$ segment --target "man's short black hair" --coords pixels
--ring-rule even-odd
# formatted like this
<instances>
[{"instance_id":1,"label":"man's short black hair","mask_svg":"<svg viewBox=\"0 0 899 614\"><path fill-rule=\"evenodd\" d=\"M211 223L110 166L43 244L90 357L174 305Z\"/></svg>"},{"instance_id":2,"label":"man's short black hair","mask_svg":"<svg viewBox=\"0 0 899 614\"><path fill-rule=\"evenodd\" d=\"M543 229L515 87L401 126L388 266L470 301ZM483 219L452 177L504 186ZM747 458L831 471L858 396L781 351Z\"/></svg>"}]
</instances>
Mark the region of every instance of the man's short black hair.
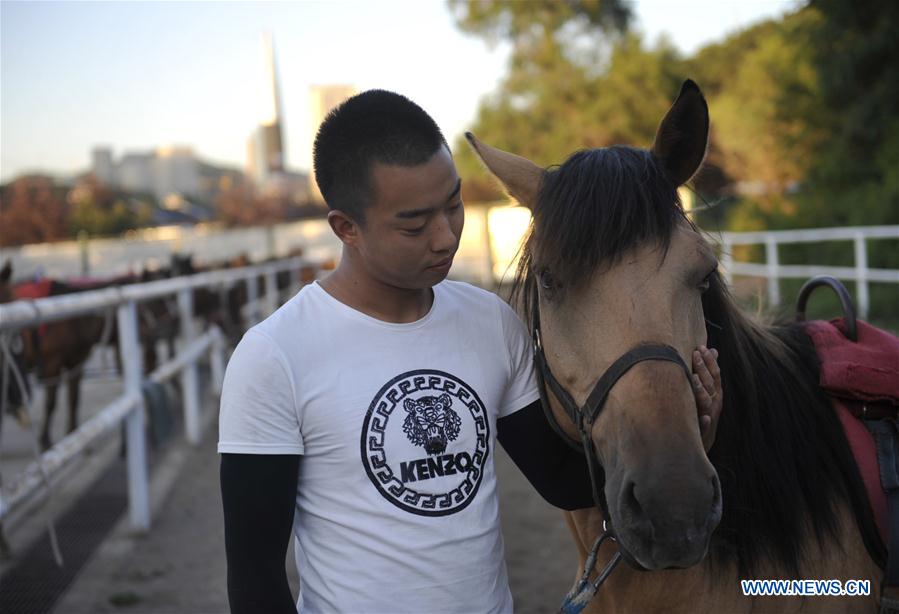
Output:
<instances>
[{"instance_id":1,"label":"man's short black hair","mask_svg":"<svg viewBox=\"0 0 899 614\"><path fill-rule=\"evenodd\" d=\"M443 146L448 146L437 124L422 108L404 96L388 91L375 89L364 92L350 98L330 112L319 128L315 141L313 154L315 179L329 209L342 211L361 224L365 221L365 209L370 205L370 170L374 162L385 164L410 167L425 163Z\"/></svg>"}]
</instances>

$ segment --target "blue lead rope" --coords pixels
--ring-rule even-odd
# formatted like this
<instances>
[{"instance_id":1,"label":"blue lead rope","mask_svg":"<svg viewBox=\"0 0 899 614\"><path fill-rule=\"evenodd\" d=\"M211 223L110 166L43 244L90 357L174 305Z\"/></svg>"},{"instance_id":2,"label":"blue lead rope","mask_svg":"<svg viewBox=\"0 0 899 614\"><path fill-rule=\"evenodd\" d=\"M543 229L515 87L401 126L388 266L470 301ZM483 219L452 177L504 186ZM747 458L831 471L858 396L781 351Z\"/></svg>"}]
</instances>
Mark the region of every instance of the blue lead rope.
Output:
<instances>
[{"instance_id":1,"label":"blue lead rope","mask_svg":"<svg viewBox=\"0 0 899 614\"><path fill-rule=\"evenodd\" d=\"M596 563L600 547L605 540L610 538L614 541L611 530L605 530L597 539L592 547L585 564L583 575L574 587L568 592L560 609L560 614L579 614L591 601L602 584L621 561L622 555L617 551L608 562L594 581L590 582L590 575Z\"/></svg>"}]
</instances>

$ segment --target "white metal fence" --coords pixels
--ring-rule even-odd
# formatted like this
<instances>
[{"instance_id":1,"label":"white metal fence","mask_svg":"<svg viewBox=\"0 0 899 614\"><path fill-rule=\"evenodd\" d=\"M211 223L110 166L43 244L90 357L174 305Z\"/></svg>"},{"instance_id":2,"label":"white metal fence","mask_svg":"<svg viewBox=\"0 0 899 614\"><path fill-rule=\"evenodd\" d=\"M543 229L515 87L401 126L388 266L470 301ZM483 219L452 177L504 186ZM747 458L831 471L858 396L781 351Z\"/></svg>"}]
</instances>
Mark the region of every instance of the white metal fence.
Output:
<instances>
[{"instance_id":1,"label":"white metal fence","mask_svg":"<svg viewBox=\"0 0 899 614\"><path fill-rule=\"evenodd\" d=\"M293 271L293 290L299 290L298 273L300 268L313 265L308 259L295 258L255 266L197 274L192 276L0 305L0 338L22 328L116 307L124 384L123 394L32 463L6 490L0 491L0 520L39 490L41 484L82 453L89 444L125 422L128 456L129 498L131 521L136 528L147 529L150 524L144 432L144 410L141 386L143 377L137 325L136 305L140 302L176 294L185 345L178 354L151 374L148 379L160 382L178 375L181 380L184 402L185 435L193 443L200 440L200 396L197 363L202 356L209 354L213 387L220 387L224 366L224 336L216 327L198 335L193 318L193 289L228 287L240 281L247 281L249 325L261 319L262 311L271 312L277 307L278 299L275 277L281 271ZM779 279L803 279L822 274L856 282L859 314L866 318L870 306L869 282L899 284L899 270L869 268L868 263L868 243L873 240L899 240L899 226L879 226L739 233L726 232L711 236L720 243L722 268L726 277L747 276L766 278L769 305L776 306L781 301ZM854 266L786 265L780 263L778 247L785 244L852 240L854 247ZM488 219L485 215L482 231L494 243L502 234L507 242L518 242L521 236L498 232L512 227L500 217ZM735 261L732 250L739 245L765 245L765 263ZM479 234L470 245L487 245L481 257L488 265L498 256L491 253L490 243ZM496 282L508 268L508 262L492 268ZM265 281L263 290L257 282L261 276Z\"/></svg>"},{"instance_id":2,"label":"white metal fence","mask_svg":"<svg viewBox=\"0 0 899 614\"><path fill-rule=\"evenodd\" d=\"M854 227L752 232L726 232L711 236L719 241L721 250L721 266L728 281L739 275L765 278L767 282L767 297L769 306L778 306L781 302L779 280L784 279L806 279L819 275L827 275L856 283L857 293L856 299L859 316L866 319L870 308L869 282L899 284L899 270L870 268L868 264L868 242L872 240L894 239L899 241L899 226L871 226L867 227ZM854 246L854 267L825 266L813 264L785 265L780 263L778 247L785 244L830 242L831 241L852 241ZM765 245L765 263L734 261L733 248L737 245Z\"/></svg>"},{"instance_id":3,"label":"white metal fence","mask_svg":"<svg viewBox=\"0 0 899 614\"><path fill-rule=\"evenodd\" d=\"M136 530L148 530L150 525L147 453L145 442L145 410L142 392L143 370L141 350L139 346L137 304L144 301L176 295L183 347L171 360L159 366L147 379L160 383L178 375L182 390L186 440L195 445L201 438L201 392L199 383L198 362L207 353L210 359L211 385L215 391L220 391L224 372L224 335L215 325L199 335L194 322L193 291L199 288L227 288L240 281L247 283L248 326L261 320L263 310L269 313L278 307L279 298L276 275L285 271L291 272L291 284L287 291L291 295L300 289L300 269L317 266L305 259L294 258L254 266L209 272L141 284L127 285L48 298L17 301L0 305L0 341L25 328L113 308L117 310L118 340L122 363L124 390L120 396L43 454L14 479L10 488L0 492L0 520L29 500L66 465L76 460L89 446L124 422L127 447L128 498L131 523ZM258 287L260 278L265 279L263 288Z\"/></svg>"},{"instance_id":4,"label":"white metal fence","mask_svg":"<svg viewBox=\"0 0 899 614\"><path fill-rule=\"evenodd\" d=\"M68 278L81 276L108 277L138 273L145 268L153 270L169 266L171 254L190 254L206 263L227 261L238 256L247 256L252 263L275 257L281 258L295 255L295 250L303 249L302 255L318 262L339 257L341 244L323 218L279 224L267 227L253 227L229 229L212 224L200 224L193 226L167 226L130 231L117 238L96 238L25 245L0 249L0 265L7 260L11 261L18 278L28 278L42 275L59 278Z\"/></svg>"}]
</instances>

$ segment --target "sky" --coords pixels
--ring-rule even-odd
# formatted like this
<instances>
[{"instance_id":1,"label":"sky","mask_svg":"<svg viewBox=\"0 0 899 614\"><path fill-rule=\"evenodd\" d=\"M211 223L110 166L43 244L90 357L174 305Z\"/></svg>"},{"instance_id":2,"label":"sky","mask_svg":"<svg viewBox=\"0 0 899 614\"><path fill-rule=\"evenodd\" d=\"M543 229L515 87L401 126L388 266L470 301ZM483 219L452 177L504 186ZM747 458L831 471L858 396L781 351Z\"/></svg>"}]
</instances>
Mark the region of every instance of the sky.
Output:
<instances>
[{"instance_id":1,"label":"sky","mask_svg":"<svg viewBox=\"0 0 899 614\"><path fill-rule=\"evenodd\" d=\"M27 2L0 0L0 182L35 170L66 176L90 166L90 150L99 145L111 147L116 160L124 153L172 145L190 145L202 160L240 168L245 166L247 139L262 113L264 63L262 33L272 32L277 59L288 168L309 170L312 135L308 88L315 84L349 83L361 90L376 87L402 92L430 112L452 143L475 119L479 100L495 91L504 74L510 52L508 44L489 45L481 39L458 31L444 0L345 0L325 2ZM635 25L651 42L664 35L686 54L758 21L795 9L800 0L637 0Z\"/></svg>"}]
</instances>

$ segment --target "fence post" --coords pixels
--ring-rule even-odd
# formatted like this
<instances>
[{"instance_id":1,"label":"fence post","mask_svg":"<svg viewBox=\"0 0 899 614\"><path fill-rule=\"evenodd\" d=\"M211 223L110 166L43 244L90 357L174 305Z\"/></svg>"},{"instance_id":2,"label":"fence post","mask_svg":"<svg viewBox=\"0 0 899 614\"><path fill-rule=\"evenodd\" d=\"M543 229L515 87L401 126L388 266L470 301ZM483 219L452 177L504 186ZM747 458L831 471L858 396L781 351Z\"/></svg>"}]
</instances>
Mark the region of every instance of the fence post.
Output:
<instances>
[{"instance_id":1,"label":"fence post","mask_svg":"<svg viewBox=\"0 0 899 614\"><path fill-rule=\"evenodd\" d=\"M186 439L192 444L198 444L200 440L200 396L197 365L195 361L190 361L181 372L181 379ZM181 335L184 347L189 347L196 337L193 316L193 288L185 288L178 291L178 304Z\"/></svg>"},{"instance_id":2,"label":"fence post","mask_svg":"<svg viewBox=\"0 0 899 614\"><path fill-rule=\"evenodd\" d=\"M258 275L254 273L249 276L245 280L247 287L247 300L249 308L248 319L248 329L259 322L259 307L258 303L259 289L258 287L259 283Z\"/></svg>"},{"instance_id":3,"label":"fence post","mask_svg":"<svg viewBox=\"0 0 899 614\"><path fill-rule=\"evenodd\" d=\"M147 458L146 454L144 404L141 387L142 381L142 356L139 344L136 303L131 300L120 305L117 310L118 333L125 393L136 397L136 405L125 418L127 455L128 491L131 522L134 529L146 532L150 527L150 515Z\"/></svg>"},{"instance_id":4,"label":"fence post","mask_svg":"<svg viewBox=\"0 0 899 614\"><path fill-rule=\"evenodd\" d=\"M859 312L859 317L867 320L869 308L869 288L867 278L868 267L865 234L861 231L855 231L854 236L855 258L855 266L856 270L855 277L857 291Z\"/></svg>"},{"instance_id":5,"label":"fence post","mask_svg":"<svg viewBox=\"0 0 899 614\"><path fill-rule=\"evenodd\" d=\"M779 266L777 248L777 243L775 237L769 233L766 236L766 256L767 270L768 304L772 307L777 307L780 303L780 296L778 272Z\"/></svg>"},{"instance_id":6,"label":"fence post","mask_svg":"<svg viewBox=\"0 0 899 614\"><path fill-rule=\"evenodd\" d=\"M222 332L218 327L214 327L214 339L210 347L210 365L212 384L215 393L221 395L224 375L224 336Z\"/></svg>"},{"instance_id":7,"label":"fence post","mask_svg":"<svg viewBox=\"0 0 899 614\"><path fill-rule=\"evenodd\" d=\"M280 303L277 283L276 274L272 268L268 268L265 273L265 285L266 297L265 295L266 316L272 314L278 307Z\"/></svg>"},{"instance_id":8,"label":"fence post","mask_svg":"<svg viewBox=\"0 0 899 614\"><path fill-rule=\"evenodd\" d=\"M723 271L724 278L728 285L732 284L733 280L733 247L729 233L723 233L721 245L721 256L720 260Z\"/></svg>"}]
</instances>

